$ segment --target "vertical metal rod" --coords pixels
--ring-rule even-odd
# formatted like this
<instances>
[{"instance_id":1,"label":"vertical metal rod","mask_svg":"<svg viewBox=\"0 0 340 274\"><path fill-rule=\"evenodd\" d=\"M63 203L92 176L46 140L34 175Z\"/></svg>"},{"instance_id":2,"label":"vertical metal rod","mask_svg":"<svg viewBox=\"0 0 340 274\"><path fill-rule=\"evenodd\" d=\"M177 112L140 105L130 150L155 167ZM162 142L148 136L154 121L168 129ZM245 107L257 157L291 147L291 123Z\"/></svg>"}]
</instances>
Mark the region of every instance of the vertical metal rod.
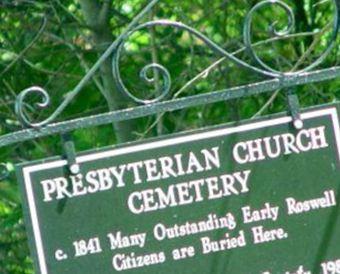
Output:
<instances>
[{"instance_id":1,"label":"vertical metal rod","mask_svg":"<svg viewBox=\"0 0 340 274\"><path fill-rule=\"evenodd\" d=\"M76 155L75 146L70 133L65 133L61 135L61 137L63 145L64 153L67 160L69 169L72 174L75 175L79 173L80 171L80 167L78 163L76 161Z\"/></svg>"},{"instance_id":2,"label":"vertical metal rod","mask_svg":"<svg viewBox=\"0 0 340 274\"><path fill-rule=\"evenodd\" d=\"M300 105L298 97L296 93L296 88L289 88L287 94L287 98L289 111L292 116L293 120L293 124L295 128L295 129L299 130L303 128L304 125L300 114Z\"/></svg>"}]
</instances>

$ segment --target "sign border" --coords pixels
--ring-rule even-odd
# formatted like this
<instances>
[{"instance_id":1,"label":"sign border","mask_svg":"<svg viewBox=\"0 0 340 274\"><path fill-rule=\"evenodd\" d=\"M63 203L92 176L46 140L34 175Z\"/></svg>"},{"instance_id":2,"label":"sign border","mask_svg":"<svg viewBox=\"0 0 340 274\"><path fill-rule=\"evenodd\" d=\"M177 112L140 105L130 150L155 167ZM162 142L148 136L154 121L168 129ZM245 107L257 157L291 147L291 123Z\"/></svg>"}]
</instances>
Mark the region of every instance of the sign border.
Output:
<instances>
[{"instance_id":1,"label":"sign border","mask_svg":"<svg viewBox=\"0 0 340 274\"><path fill-rule=\"evenodd\" d=\"M131 144L125 147L114 148L110 150L95 152L91 151L86 154L76 157L76 162L80 164L91 161L137 152L174 145L221 136L226 136L235 133L243 132L285 124L292 122L292 117L286 116L253 122L245 121L246 124L231 126L223 126L215 129L196 132L187 134L183 136L171 137L166 137L163 139L140 144ZM49 274L47 268L47 263L45 257L44 249L39 222L31 178L32 173L48 169L63 167L67 165L67 160L52 160L51 162L47 162L36 164L32 166L26 166L22 167L22 171L24 180L24 186L26 195L25 199L28 205L29 210L28 214L31 221L32 227L31 227L34 237L34 250L37 256L39 269L41 274ZM338 152L338 159L340 162L340 128L337 107L334 106L323 109L311 110L301 114L302 121L323 116L330 116L334 128L335 140Z\"/></svg>"}]
</instances>

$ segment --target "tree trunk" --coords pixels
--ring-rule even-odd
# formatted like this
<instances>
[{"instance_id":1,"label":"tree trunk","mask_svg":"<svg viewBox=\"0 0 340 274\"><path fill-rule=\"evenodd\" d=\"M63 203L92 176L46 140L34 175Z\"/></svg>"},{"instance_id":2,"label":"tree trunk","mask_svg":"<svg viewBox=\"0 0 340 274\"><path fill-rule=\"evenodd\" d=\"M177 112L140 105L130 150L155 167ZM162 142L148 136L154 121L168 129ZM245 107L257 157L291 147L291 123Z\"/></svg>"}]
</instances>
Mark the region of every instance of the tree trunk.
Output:
<instances>
[{"instance_id":1,"label":"tree trunk","mask_svg":"<svg viewBox=\"0 0 340 274\"><path fill-rule=\"evenodd\" d=\"M109 17L112 1L102 1L105 3L101 4L96 0L80 0L82 11L87 24L91 29L93 33L94 39L93 38L95 44L99 46L103 53L112 42L113 42L114 38L112 34L109 22L110 18ZM112 58L108 58L101 67L100 72L104 89L103 94L108 104L110 111L112 111L124 108L127 104L126 98L116 89L113 78L112 67ZM135 139L133 132L135 123L132 121L126 121L122 122L115 122L113 125L117 136L118 142L126 142Z\"/></svg>"}]
</instances>

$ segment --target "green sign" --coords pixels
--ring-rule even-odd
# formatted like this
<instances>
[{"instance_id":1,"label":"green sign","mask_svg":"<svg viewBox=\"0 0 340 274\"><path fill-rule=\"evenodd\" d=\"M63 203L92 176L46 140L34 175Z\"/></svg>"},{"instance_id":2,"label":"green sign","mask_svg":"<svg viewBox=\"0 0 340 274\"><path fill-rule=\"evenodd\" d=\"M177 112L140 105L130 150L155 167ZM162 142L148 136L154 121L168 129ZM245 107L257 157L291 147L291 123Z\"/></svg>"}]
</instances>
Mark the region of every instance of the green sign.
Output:
<instances>
[{"instance_id":1,"label":"green sign","mask_svg":"<svg viewBox=\"0 0 340 274\"><path fill-rule=\"evenodd\" d=\"M301 113L304 124L302 131L292 128L292 118L282 115L195 131L160 139L83 153L76 157L80 167L80 173L72 176L68 171L67 162L61 157L18 166L18 173L23 185L25 217L37 273L45 274L142 273L154 274L265 273L340 273L340 223L338 206L340 182L339 163L340 156L339 103L307 110Z\"/></svg>"}]
</instances>

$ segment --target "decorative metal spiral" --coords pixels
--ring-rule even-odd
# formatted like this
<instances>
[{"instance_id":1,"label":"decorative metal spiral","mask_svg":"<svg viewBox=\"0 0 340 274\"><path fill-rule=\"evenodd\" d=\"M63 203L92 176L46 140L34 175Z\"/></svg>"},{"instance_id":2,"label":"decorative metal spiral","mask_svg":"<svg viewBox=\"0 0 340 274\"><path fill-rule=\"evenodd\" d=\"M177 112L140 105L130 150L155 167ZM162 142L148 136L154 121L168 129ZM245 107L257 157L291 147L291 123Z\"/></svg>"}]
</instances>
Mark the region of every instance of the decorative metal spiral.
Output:
<instances>
[{"instance_id":1,"label":"decorative metal spiral","mask_svg":"<svg viewBox=\"0 0 340 274\"><path fill-rule=\"evenodd\" d=\"M335 8L333 25L331 37L329 39L327 47L323 53L310 65L298 71L280 72L264 62L258 55L252 42L252 26L254 15L261 9L268 6L276 6L282 9L286 13L288 20L288 24L286 28L278 30L276 22L270 25L269 32L275 37L286 36L294 30L295 24L293 9L281 0L263 0L254 6L246 16L243 30L245 47L255 61L255 65L249 64L233 55L211 40L206 36L193 28L182 23L168 20L159 20L147 22L136 27L131 23L127 33L121 35L108 49L81 81L70 95L55 111L51 116L43 121L34 123L26 116L25 107L27 104L26 99L33 94L38 94L42 100L35 105L40 108L45 108L49 106L50 98L49 94L43 89L38 87L32 87L21 92L16 101L16 112L20 121L24 126L33 127L41 127L46 125L53 121L65 108L70 102L80 91L96 72L104 61L113 54L112 64L115 83L118 89L129 98L139 104L151 104L159 101L165 98L169 93L171 89L171 77L169 72L163 65L154 63L145 66L141 71L140 76L142 80L148 83L154 83L155 79L149 76L157 70L163 80L160 89L159 94L156 98L149 100L142 99L135 96L128 90L123 81L120 72L120 59L122 50L124 45L132 34L143 29L158 26L170 27L187 31L192 35L201 41L214 52L223 57L242 67L264 76L274 78L289 77L310 71L324 61L331 51L336 41L338 35L340 23L339 12L340 14L340 0L331 0ZM152 5L159 1L155 0L145 9L143 14L150 10Z\"/></svg>"},{"instance_id":2,"label":"decorative metal spiral","mask_svg":"<svg viewBox=\"0 0 340 274\"><path fill-rule=\"evenodd\" d=\"M277 30L276 26L278 22L276 21L270 25L268 30L271 36L282 37L287 35L292 32L295 27L296 22L295 21L295 16L293 11L290 6L280 0L276 1L270 0L266 0L268 1L263 1L254 6L250 11L246 17L244 25L243 33L244 37L244 43L248 51L256 62L263 68L274 73L280 74L281 72L276 70L272 68L266 64L259 58L254 49L251 41L252 31L252 23L254 15L261 9L266 6L271 5L276 5L280 7L284 10L288 17L288 25L285 29L281 30Z\"/></svg>"},{"instance_id":3,"label":"decorative metal spiral","mask_svg":"<svg viewBox=\"0 0 340 274\"><path fill-rule=\"evenodd\" d=\"M275 5L283 9L286 14L288 18L288 25L285 29L281 30L277 30L276 27L277 21L270 25L269 29L269 33L273 36L280 37L285 36L291 33L294 29L296 24L294 12L290 6L280 0L266 0L260 2L253 7L250 11L246 17L244 27L244 43L247 49L247 50L259 66L260 66L266 70L275 74L278 76L281 75L285 76L296 75L309 71L313 69L323 62L333 48L337 38L339 30L340 23L340 19L339 15L340 11L340 0L331 0L335 8L334 11L334 18L333 25L332 34L328 42L326 50L311 64L305 68L301 70L292 72L283 72L276 70L265 63L261 60L257 54L255 49L251 41L252 31L252 24L254 15L261 9L267 6L271 6Z\"/></svg>"},{"instance_id":4,"label":"decorative metal spiral","mask_svg":"<svg viewBox=\"0 0 340 274\"><path fill-rule=\"evenodd\" d=\"M53 120L53 115L47 119L43 121L36 123L32 122L27 116L25 111L25 107L28 103L26 102L27 98L31 97L32 95L36 95L40 97L40 101L35 103L37 108L43 109L47 108L50 104L50 96L43 88L35 86L30 88L26 89L20 93L16 99L15 107L15 111L17 116L19 120L24 126L31 127L39 127L48 124L50 120Z\"/></svg>"},{"instance_id":5,"label":"decorative metal spiral","mask_svg":"<svg viewBox=\"0 0 340 274\"><path fill-rule=\"evenodd\" d=\"M6 164L2 163L0 163L0 181L2 181L6 179L6 177L7 179L10 173L8 169Z\"/></svg>"},{"instance_id":6,"label":"decorative metal spiral","mask_svg":"<svg viewBox=\"0 0 340 274\"><path fill-rule=\"evenodd\" d=\"M158 90L159 95L155 98L151 100L147 100L141 99L135 96L128 90L124 84L120 74L119 66L119 62L118 60L120 55L121 49L121 45L116 53L113 63L113 73L116 84L120 91L121 92L137 103L142 104L149 104L158 102L165 98L169 93L171 89L171 77L169 71L163 66L159 64L155 63L150 64L146 66L141 70L140 74L140 78L147 83L151 84L155 82L155 77L150 77L149 72L155 74L155 69L159 72L163 79L163 84L159 91ZM117 61L115 58L118 58Z\"/></svg>"},{"instance_id":7,"label":"decorative metal spiral","mask_svg":"<svg viewBox=\"0 0 340 274\"><path fill-rule=\"evenodd\" d=\"M140 72L140 78L147 83L151 84L155 82L155 70L157 70L163 80L162 86L158 90L159 95L154 98L155 99L149 100L141 99L135 96L128 90L123 81L121 77L120 70L120 59L122 51L126 42L131 35L136 32L144 28L150 27L154 26L153 22L148 22L150 23L143 24L134 29L130 32L126 34L118 46L114 54L112 61L113 78L117 87L120 92L135 102L141 104L149 104L158 102L165 98L169 93L171 89L171 77L169 71L165 67L160 64L155 63L149 64L142 68ZM153 73L153 77L148 76L150 72Z\"/></svg>"},{"instance_id":8,"label":"decorative metal spiral","mask_svg":"<svg viewBox=\"0 0 340 274\"><path fill-rule=\"evenodd\" d=\"M160 101L166 97L169 93L171 89L171 77L169 71L165 67L160 64L153 63L147 65L141 70L140 74L140 78L144 81L150 84L155 83L155 78L148 76L149 72L155 74L156 69L160 74L163 80L162 86L158 92L160 94L155 98L151 100L146 100L138 98L131 93L126 87L121 77L120 70L120 59L123 47L126 42L131 35L136 32L145 28L149 28L154 26L153 22L149 22L139 26L128 33L124 37L117 48L115 52L112 60L113 76L117 87L120 92L125 95L131 99L135 102L141 104L149 104L154 103Z\"/></svg>"}]
</instances>

